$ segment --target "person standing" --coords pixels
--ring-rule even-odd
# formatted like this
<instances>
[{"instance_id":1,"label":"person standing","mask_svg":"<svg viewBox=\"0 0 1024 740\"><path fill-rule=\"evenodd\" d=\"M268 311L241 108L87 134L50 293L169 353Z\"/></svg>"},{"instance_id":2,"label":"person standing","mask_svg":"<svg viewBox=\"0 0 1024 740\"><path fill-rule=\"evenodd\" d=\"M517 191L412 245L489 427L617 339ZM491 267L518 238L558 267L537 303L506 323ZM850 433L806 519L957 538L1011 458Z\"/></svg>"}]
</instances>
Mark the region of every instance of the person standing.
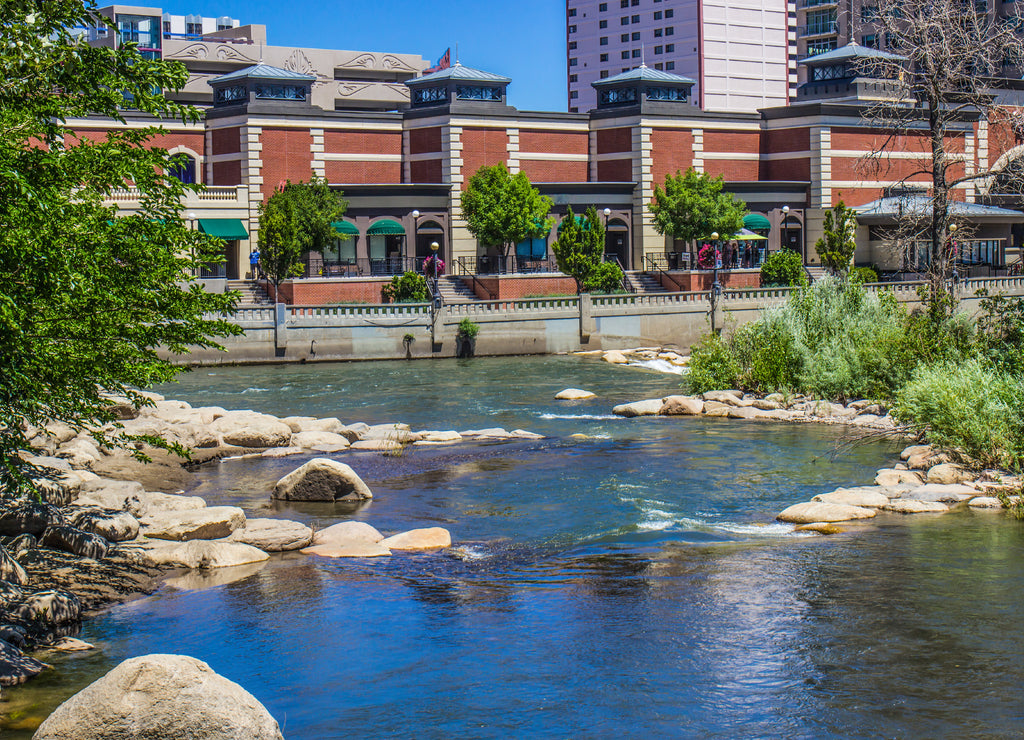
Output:
<instances>
[{"instance_id":1,"label":"person standing","mask_svg":"<svg viewBox=\"0 0 1024 740\"><path fill-rule=\"evenodd\" d=\"M259 279L259 272L260 254L257 246L253 248L249 255L252 278L254 280Z\"/></svg>"}]
</instances>

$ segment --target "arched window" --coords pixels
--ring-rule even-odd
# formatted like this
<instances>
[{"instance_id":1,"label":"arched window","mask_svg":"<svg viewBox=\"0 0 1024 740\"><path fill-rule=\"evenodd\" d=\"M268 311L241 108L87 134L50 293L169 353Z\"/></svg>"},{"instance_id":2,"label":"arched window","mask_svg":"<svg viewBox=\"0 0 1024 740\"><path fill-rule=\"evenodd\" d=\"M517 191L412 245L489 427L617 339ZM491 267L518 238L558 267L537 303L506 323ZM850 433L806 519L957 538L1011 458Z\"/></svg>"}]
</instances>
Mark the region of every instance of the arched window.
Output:
<instances>
[{"instance_id":1,"label":"arched window","mask_svg":"<svg viewBox=\"0 0 1024 740\"><path fill-rule=\"evenodd\" d=\"M192 157L186 154L178 154L174 156L175 164L168 169L168 174L183 183L188 184L196 183L196 160Z\"/></svg>"}]
</instances>

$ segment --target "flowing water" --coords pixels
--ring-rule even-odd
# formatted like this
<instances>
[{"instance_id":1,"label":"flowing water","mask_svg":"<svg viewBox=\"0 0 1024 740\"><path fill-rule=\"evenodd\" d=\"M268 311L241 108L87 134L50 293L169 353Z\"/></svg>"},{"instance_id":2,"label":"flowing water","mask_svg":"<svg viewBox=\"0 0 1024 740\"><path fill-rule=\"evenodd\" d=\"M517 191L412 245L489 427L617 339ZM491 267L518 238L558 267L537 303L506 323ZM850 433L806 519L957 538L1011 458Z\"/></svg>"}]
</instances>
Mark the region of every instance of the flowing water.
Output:
<instances>
[{"instance_id":1,"label":"flowing water","mask_svg":"<svg viewBox=\"0 0 1024 740\"><path fill-rule=\"evenodd\" d=\"M30 728L58 702L129 656L157 652L189 653L254 693L279 721L287 738L396 737L1011 737L1024 733L1024 650L1018 621L1024 583L1024 527L995 513L881 518L833 537L796 535L772 519L781 508L842 484L869 484L876 468L893 463L897 446L875 442L845 449L843 428L692 418L615 418L613 404L673 393L680 377L571 357L200 368L164 393L191 403L370 422L405 421L418 429L523 428L549 435L543 441L417 449L392 457L360 452L338 456L362 474L376 495L366 506L270 503L269 488L305 458L227 461L201 469L197 491L212 504L238 504L251 515L291 517L323 526L354 517L388 533L421 526L445 526L456 543L448 552L365 560L324 560L291 553L244 572L228 584L174 578L155 594L111 609L86 622L81 636L100 650L51 660L58 670L10 693L11 727ZM552 395L568 385L593 390L597 400L554 402Z\"/></svg>"}]
</instances>

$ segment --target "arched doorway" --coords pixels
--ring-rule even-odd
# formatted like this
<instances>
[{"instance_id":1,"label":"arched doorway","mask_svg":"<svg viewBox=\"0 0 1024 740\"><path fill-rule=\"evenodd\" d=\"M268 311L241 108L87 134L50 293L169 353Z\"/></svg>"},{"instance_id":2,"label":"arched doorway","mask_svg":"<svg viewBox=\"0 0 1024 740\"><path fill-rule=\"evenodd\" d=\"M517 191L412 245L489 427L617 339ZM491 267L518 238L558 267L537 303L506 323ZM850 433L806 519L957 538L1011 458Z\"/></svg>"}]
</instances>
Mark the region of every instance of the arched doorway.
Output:
<instances>
[{"instance_id":1,"label":"arched doorway","mask_svg":"<svg viewBox=\"0 0 1024 740\"><path fill-rule=\"evenodd\" d=\"M787 215L782 221L780 228L780 242L781 248L794 251L802 255L805 263L807 262L807 256L804 252L803 246L802 223L798 218L792 215Z\"/></svg>"},{"instance_id":2,"label":"arched doorway","mask_svg":"<svg viewBox=\"0 0 1024 740\"><path fill-rule=\"evenodd\" d=\"M431 244L436 242L439 246L437 253L441 260L445 261L445 251L444 228L434 220L428 220L417 226L416 234L415 257L417 270L421 269L424 260L432 256Z\"/></svg>"},{"instance_id":3,"label":"arched doorway","mask_svg":"<svg viewBox=\"0 0 1024 740\"><path fill-rule=\"evenodd\" d=\"M614 257L624 269L629 269L629 249L628 226L624 220L618 218L614 218L607 221L605 235L605 259L610 260Z\"/></svg>"}]
</instances>

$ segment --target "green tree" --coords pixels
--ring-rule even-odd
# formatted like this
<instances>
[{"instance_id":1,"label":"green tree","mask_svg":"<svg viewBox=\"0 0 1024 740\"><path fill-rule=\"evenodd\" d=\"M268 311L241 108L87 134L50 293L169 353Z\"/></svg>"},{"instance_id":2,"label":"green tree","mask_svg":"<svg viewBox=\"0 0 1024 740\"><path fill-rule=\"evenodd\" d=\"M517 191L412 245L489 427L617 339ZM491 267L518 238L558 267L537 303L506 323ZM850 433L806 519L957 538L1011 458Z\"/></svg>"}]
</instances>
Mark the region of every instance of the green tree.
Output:
<instances>
[{"instance_id":1,"label":"green tree","mask_svg":"<svg viewBox=\"0 0 1024 740\"><path fill-rule=\"evenodd\" d=\"M421 303L429 301L429 294L426 279L418 273L413 271L409 271L400 276L393 276L390 284L385 286L382 290L382 297L389 302L398 303Z\"/></svg>"},{"instance_id":2,"label":"green tree","mask_svg":"<svg viewBox=\"0 0 1024 740\"><path fill-rule=\"evenodd\" d=\"M581 219L575 216L570 206L558 232L558 239L551 245L559 270L575 280L577 293L585 291L610 292L622 283L622 271L615 263L604 263L605 230L594 206L589 207Z\"/></svg>"},{"instance_id":3,"label":"green tree","mask_svg":"<svg viewBox=\"0 0 1024 740\"><path fill-rule=\"evenodd\" d=\"M691 168L684 174L666 175L664 189L656 185L654 198L648 207L654 216L655 229L660 233L689 242L701 239L709 239L712 233L717 232L721 240L727 240L743 228L743 218L746 213L745 203L729 193L723 191L723 177L712 178Z\"/></svg>"},{"instance_id":4,"label":"green tree","mask_svg":"<svg viewBox=\"0 0 1024 740\"><path fill-rule=\"evenodd\" d=\"M331 224L341 220L347 208L347 203L340 192L332 190L326 181L315 176L309 182L287 183L277 189L259 209L260 228L258 241L262 269L276 288L284 280L302 273L302 257L312 251L322 251L336 239L348 239L347 235L337 231Z\"/></svg>"},{"instance_id":5,"label":"green tree","mask_svg":"<svg viewBox=\"0 0 1024 740\"><path fill-rule=\"evenodd\" d=\"M808 281L802 258L797 252L787 249L783 249L769 255L761 267L760 272L761 284L767 287L778 286L806 286Z\"/></svg>"},{"instance_id":6,"label":"green tree","mask_svg":"<svg viewBox=\"0 0 1024 740\"><path fill-rule=\"evenodd\" d=\"M550 198L542 195L533 187L525 173L510 174L502 163L492 166L483 166L471 177L461 198L461 206L469 231L486 247L498 247L503 257L507 256L510 248L523 240L543 237L554 224L554 220L546 217L553 204Z\"/></svg>"},{"instance_id":7,"label":"green tree","mask_svg":"<svg viewBox=\"0 0 1024 740\"><path fill-rule=\"evenodd\" d=\"M120 49L88 47L66 29L101 23L90 0L6 0L0 4L0 168L0 488L9 492L31 489L31 478L39 472L20 458L35 430L57 420L79 430L105 427L93 437L111 447L132 442L117 428L107 394L127 395L136 408L148 402L135 389L171 380L181 369L166 359L166 353L186 353L191 346L217 347L215 339L241 332L236 326L216 316L232 310L237 296L205 293L193 276L204 263L216 262L223 242L189 229L180 216L180 197L191 188L166 175L174 163L165 150L146 144L159 128L121 128L96 141L78 139L65 121L95 115L122 121L125 103L158 119L198 120L196 110L166 99L160 91L181 89L189 76L181 64L144 58L131 43ZM128 184L138 190L141 206L136 214L123 216L105 199ZM147 436L146 442L170 446Z\"/></svg>"},{"instance_id":8,"label":"green tree","mask_svg":"<svg viewBox=\"0 0 1024 740\"><path fill-rule=\"evenodd\" d=\"M847 207L841 199L832 210L826 212L824 219L824 236L817 240L815 248L823 266L837 276L844 276L849 269L856 249L856 211Z\"/></svg>"}]
</instances>

